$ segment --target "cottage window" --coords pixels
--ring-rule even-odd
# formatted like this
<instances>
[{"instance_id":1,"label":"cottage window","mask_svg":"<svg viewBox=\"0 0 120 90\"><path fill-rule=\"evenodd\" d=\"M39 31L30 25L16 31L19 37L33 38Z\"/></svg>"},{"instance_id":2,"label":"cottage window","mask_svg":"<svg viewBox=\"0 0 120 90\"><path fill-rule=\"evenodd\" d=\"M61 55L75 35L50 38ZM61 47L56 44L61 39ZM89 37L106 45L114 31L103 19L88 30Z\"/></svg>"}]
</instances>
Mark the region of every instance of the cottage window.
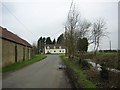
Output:
<instances>
[{"instance_id":1,"label":"cottage window","mask_svg":"<svg viewBox=\"0 0 120 90\"><path fill-rule=\"evenodd\" d=\"M56 48L54 45L54 50Z\"/></svg>"},{"instance_id":2,"label":"cottage window","mask_svg":"<svg viewBox=\"0 0 120 90\"><path fill-rule=\"evenodd\" d=\"M61 51L62 50L58 51L61 52Z\"/></svg>"},{"instance_id":3,"label":"cottage window","mask_svg":"<svg viewBox=\"0 0 120 90\"><path fill-rule=\"evenodd\" d=\"M56 52L55 50L54 52Z\"/></svg>"},{"instance_id":4,"label":"cottage window","mask_svg":"<svg viewBox=\"0 0 120 90\"><path fill-rule=\"evenodd\" d=\"M59 46L59 49L61 49L61 46Z\"/></svg>"},{"instance_id":5,"label":"cottage window","mask_svg":"<svg viewBox=\"0 0 120 90\"><path fill-rule=\"evenodd\" d=\"M64 52L64 51L65 50L61 51Z\"/></svg>"},{"instance_id":6,"label":"cottage window","mask_svg":"<svg viewBox=\"0 0 120 90\"><path fill-rule=\"evenodd\" d=\"M47 49L49 49L49 46L47 46Z\"/></svg>"}]
</instances>

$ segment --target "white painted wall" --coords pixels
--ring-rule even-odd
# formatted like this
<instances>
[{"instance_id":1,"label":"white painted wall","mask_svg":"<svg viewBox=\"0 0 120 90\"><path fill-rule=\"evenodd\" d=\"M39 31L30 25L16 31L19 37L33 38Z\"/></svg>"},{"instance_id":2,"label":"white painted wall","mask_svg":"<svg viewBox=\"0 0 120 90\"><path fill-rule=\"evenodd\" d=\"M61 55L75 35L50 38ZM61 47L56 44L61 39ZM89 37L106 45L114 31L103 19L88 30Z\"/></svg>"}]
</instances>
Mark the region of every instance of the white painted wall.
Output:
<instances>
[{"instance_id":1,"label":"white painted wall","mask_svg":"<svg viewBox=\"0 0 120 90\"><path fill-rule=\"evenodd\" d=\"M66 53L66 50L64 49L46 49L45 47L45 54L49 52L52 54L58 54L59 52L59 54ZM61 51L62 52L60 52L60 51Z\"/></svg>"}]
</instances>

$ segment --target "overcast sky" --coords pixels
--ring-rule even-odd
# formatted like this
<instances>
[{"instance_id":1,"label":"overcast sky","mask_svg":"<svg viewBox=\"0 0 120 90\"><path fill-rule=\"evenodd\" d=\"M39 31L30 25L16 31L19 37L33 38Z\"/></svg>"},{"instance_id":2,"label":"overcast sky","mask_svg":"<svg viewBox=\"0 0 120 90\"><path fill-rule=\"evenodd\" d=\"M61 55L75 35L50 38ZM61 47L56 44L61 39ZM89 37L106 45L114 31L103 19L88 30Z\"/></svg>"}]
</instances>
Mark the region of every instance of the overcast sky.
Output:
<instances>
[{"instance_id":1,"label":"overcast sky","mask_svg":"<svg viewBox=\"0 0 120 90\"><path fill-rule=\"evenodd\" d=\"M0 4L0 15L2 15L2 17L0 17L0 20L3 22L0 22L0 26L2 26L6 28L10 31L16 34L26 40L32 44L32 43L37 41L39 37L43 36L47 37L49 36L53 39L58 37L60 34L64 32L64 26L67 16L70 7L71 1L72 0L2 0L2 4ZM109 38L103 38L100 47L102 49L109 49L109 42L111 39L112 45L112 49L117 49L118 47L118 0L74 0L74 1L76 4L78 10L80 11L81 17L82 18L88 19L89 21L93 22L97 19L102 18L106 21L106 25ZM92 44L89 48L89 50L92 50Z\"/></svg>"}]
</instances>

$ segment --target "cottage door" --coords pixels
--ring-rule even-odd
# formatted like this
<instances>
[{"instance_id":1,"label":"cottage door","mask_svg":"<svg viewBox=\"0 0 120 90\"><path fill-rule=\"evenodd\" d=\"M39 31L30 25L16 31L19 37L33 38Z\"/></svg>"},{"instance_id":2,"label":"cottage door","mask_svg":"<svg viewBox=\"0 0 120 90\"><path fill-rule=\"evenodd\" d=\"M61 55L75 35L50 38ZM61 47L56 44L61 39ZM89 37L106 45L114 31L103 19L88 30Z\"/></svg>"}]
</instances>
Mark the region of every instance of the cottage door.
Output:
<instances>
[{"instance_id":1,"label":"cottage door","mask_svg":"<svg viewBox=\"0 0 120 90\"><path fill-rule=\"evenodd\" d=\"M23 47L23 61L25 61L25 47Z\"/></svg>"},{"instance_id":2,"label":"cottage door","mask_svg":"<svg viewBox=\"0 0 120 90\"><path fill-rule=\"evenodd\" d=\"M17 45L15 45L15 62L17 62Z\"/></svg>"}]
</instances>

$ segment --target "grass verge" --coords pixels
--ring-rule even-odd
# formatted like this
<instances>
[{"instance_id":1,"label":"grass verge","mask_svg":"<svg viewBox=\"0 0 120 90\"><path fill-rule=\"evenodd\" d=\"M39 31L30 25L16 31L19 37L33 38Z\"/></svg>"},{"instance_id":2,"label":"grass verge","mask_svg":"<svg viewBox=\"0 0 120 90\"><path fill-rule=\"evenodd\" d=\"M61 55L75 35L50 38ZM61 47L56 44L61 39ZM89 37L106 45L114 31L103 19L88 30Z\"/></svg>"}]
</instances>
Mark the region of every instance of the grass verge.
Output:
<instances>
[{"instance_id":1,"label":"grass verge","mask_svg":"<svg viewBox=\"0 0 120 90\"><path fill-rule=\"evenodd\" d=\"M2 68L2 72L14 71L21 68L31 64L38 61L42 60L48 56L42 55L36 55L34 56L29 60L27 60L22 62L18 62L7 66Z\"/></svg>"},{"instance_id":2,"label":"grass verge","mask_svg":"<svg viewBox=\"0 0 120 90\"><path fill-rule=\"evenodd\" d=\"M87 79L86 75L84 74L80 67L75 64L66 57L62 55L63 56L60 56L64 63L67 67L68 68L70 69L72 73L70 73L74 75L72 75L72 79L75 79L73 80L72 80L75 85L73 85L77 88L96 88L96 85L90 81L88 80Z\"/></svg>"}]
</instances>

